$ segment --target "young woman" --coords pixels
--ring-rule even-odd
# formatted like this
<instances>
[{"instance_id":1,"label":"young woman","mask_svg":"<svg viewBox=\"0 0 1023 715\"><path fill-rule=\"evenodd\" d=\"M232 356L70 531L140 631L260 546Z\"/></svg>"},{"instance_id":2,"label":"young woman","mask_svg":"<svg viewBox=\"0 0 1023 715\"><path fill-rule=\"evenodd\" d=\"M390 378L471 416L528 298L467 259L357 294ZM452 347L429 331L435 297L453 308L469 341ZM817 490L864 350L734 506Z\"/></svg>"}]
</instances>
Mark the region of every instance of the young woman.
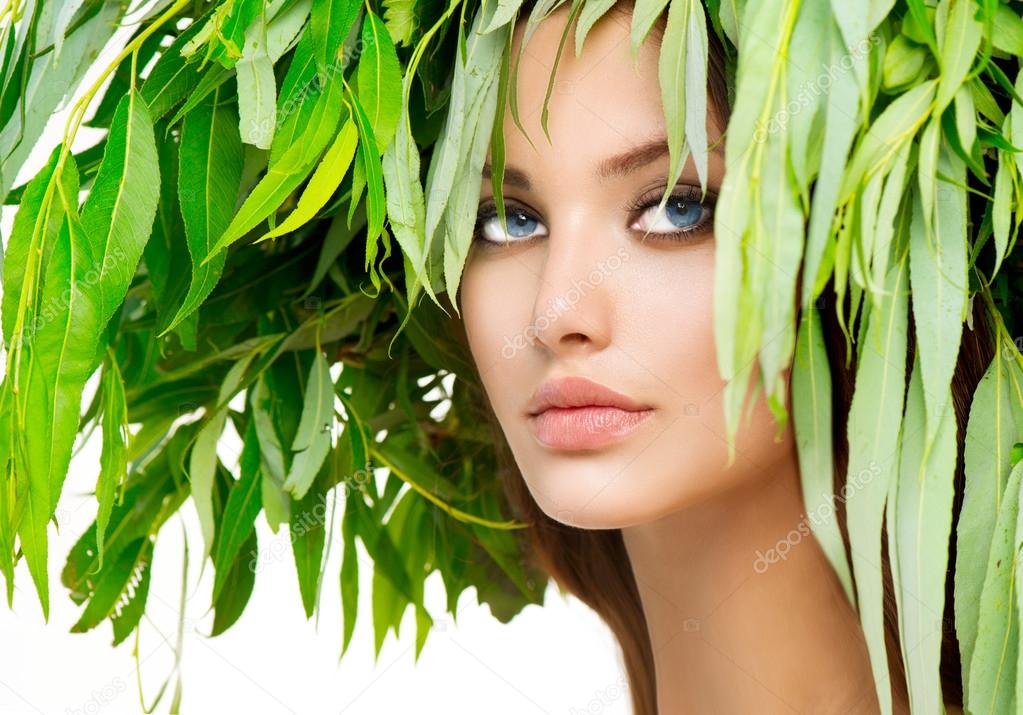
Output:
<instances>
[{"instance_id":1,"label":"young woman","mask_svg":"<svg viewBox=\"0 0 1023 715\"><path fill-rule=\"evenodd\" d=\"M634 64L628 45L632 3L619 3L588 32L580 57L564 51L549 104L549 143L540 126L541 107L570 10L564 5L542 21L524 48L515 90L526 137L508 115L504 118L506 234L494 209L489 168L484 169L477 223L458 298L467 342L510 465L506 478L510 500L530 526L538 559L557 581L602 615L621 642L636 715L696 713L874 713L879 711L870 662L856 612L807 523L791 421L778 440L776 422L762 397L739 432L735 464L727 466L721 379L717 370L713 329L714 197L726 170L722 139L729 110L722 50L711 35L707 129L711 148L707 195L690 161L663 212L655 212L670 172L657 63L664 16L643 44ZM823 310L836 389L836 435L849 400L844 348L831 305ZM960 712L962 684L951 624L946 628L942 688L948 712ZM955 388L959 415L984 367L982 344L966 344ZM895 712L909 712L895 630L894 602L889 595L887 626ZM524 20L514 33L513 59L523 43ZM836 476L845 476L841 452L836 453Z\"/></svg>"}]
</instances>

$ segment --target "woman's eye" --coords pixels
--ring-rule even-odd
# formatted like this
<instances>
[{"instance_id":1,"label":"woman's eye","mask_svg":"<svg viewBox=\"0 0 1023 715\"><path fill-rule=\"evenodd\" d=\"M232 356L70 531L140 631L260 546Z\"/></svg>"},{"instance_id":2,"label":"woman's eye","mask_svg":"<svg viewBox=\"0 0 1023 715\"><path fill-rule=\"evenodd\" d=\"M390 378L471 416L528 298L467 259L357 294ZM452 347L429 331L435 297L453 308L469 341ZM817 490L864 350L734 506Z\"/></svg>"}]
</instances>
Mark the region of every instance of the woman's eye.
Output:
<instances>
[{"instance_id":1,"label":"woman's eye","mask_svg":"<svg viewBox=\"0 0 1023 715\"><path fill-rule=\"evenodd\" d=\"M661 198L641 207L644 211L639 221L633 226L637 230L672 237L681 237L698 232L707 227L713 214L713 210L709 202L701 202L698 197L685 194L677 194L670 196L660 214L656 213Z\"/></svg>"},{"instance_id":2,"label":"woman's eye","mask_svg":"<svg viewBox=\"0 0 1023 715\"><path fill-rule=\"evenodd\" d=\"M524 242L540 236L547 236L546 229L536 236L533 235L542 224L523 209L506 208L506 216L508 233L504 232L500 219L494 206L488 206L480 209L474 232L474 239L481 239L498 244Z\"/></svg>"}]
</instances>

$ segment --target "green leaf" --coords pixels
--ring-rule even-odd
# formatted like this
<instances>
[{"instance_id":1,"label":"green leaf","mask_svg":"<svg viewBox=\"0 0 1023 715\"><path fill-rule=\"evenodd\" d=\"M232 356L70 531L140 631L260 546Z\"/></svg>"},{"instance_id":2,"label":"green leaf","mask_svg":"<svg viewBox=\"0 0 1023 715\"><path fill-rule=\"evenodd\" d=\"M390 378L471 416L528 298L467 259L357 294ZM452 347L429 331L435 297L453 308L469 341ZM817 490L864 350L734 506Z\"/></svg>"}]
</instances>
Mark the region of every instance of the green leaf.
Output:
<instances>
[{"instance_id":1,"label":"green leaf","mask_svg":"<svg viewBox=\"0 0 1023 715\"><path fill-rule=\"evenodd\" d=\"M915 712L941 712L941 691L933 685L940 681L939 668L944 631L943 619L948 558L948 542L951 531L956 464L957 434L951 391L946 389L946 405L941 413L935 440L927 443L920 438L927 428L921 365L917 360L910 378L901 439L900 467L897 478L891 482L889 497L892 518L887 522L889 548L897 564L893 568L893 583L897 598L911 709Z\"/></svg>"},{"instance_id":2,"label":"green leaf","mask_svg":"<svg viewBox=\"0 0 1023 715\"><path fill-rule=\"evenodd\" d=\"M291 493L297 499L302 499L313 482L331 448L334 417L334 387L326 359L321 350L316 350L306 385L304 404L299 425L291 449L296 452L284 484L284 490Z\"/></svg>"},{"instance_id":3,"label":"green leaf","mask_svg":"<svg viewBox=\"0 0 1023 715\"><path fill-rule=\"evenodd\" d=\"M268 150L275 130L277 92L272 60L268 51L266 12L264 8L247 29L241 58L235 66L238 92L239 133L243 142Z\"/></svg>"},{"instance_id":4,"label":"green leaf","mask_svg":"<svg viewBox=\"0 0 1023 715\"><path fill-rule=\"evenodd\" d=\"M226 255L220 251L208 264L203 261L212 255L212 246L231 222L242 176L244 159L238 128L238 117L233 107L226 102L221 90L217 89L209 98L186 116L182 125L177 189L192 263L192 277L188 292L175 316L159 335L165 334L194 312L210 293L220 278Z\"/></svg>"},{"instance_id":5,"label":"green leaf","mask_svg":"<svg viewBox=\"0 0 1023 715\"><path fill-rule=\"evenodd\" d=\"M101 297L100 316L104 325L123 300L152 229L159 197L159 168L153 128L147 107L137 92L132 91L122 99L116 110L103 162L81 212L81 223L90 243L99 274L98 287Z\"/></svg>"},{"instance_id":6,"label":"green leaf","mask_svg":"<svg viewBox=\"0 0 1023 715\"><path fill-rule=\"evenodd\" d=\"M633 9L630 27L630 48L631 56L634 63L638 55L639 48L649 34L655 23L667 7L669 7L669 16L673 8L681 3L671 3L670 8L668 0L636 0Z\"/></svg>"},{"instance_id":7,"label":"green leaf","mask_svg":"<svg viewBox=\"0 0 1023 715\"><path fill-rule=\"evenodd\" d=\"M202 556L204 569L206 556L210 556L216 531L213 497L214 481L218 466L217 445L223 432L228 412L228 402L238 389L244 374L256 355L256 351L251 351L231 367L220 388L216 407L208 413L198 434L191 452L188 472L188 476L191 486L191 493L202 531L204 546Z\"/></svg>"},{"instance_id":8,"label":"green leaf","mask_svg":"<svg viewBox=\"0 0 1023 715\"><path fill-rule=\"evenodd\" d=\"M120 487L122 500L124 483L127 477L127 449L130 436L127 421L127 409L122 376L115 360L108 360L101 382L103 413L103 437L101 457L101 467L96 489L96 494L99 506L96 519L99 562L97 569L103 569L104 536L113 506L116 488Z\"/></svg>"},{"instance_id":9,"label":"green leaf","mask_svg":"<svg viewBox=\"0 0 1023 715\"><path fill-rule=\"evenodd\" d=\"M912 210L910 253L910 267L914 325L920 349L925 401L927 406L927 429L924 440L929 444L936 434L947 391L954 371L968 302L966 201L965 182L965 164L943 144L939 153L937 170L950 179L939 183L931 225L927 226L921 194L913 201ZM925 170L921 151L921 182Z\"/></svg>"},{"instance_id":10,"label":"green leaf","mask_svg":"<svg viewBox=\"0 0 1023 715\"><path fill-rule=\"evenodd\" d=\"M415 11L417 0L383 0L384 12L384 20L388 30L395 43L401 45L409 45L412 39L412 35L419 26L418 16Z\"/></svg>"},{"instance_id":11,"label":"green leaf","mask_svg":"<svg viewBox=\"0 0 1023 715\"><path fill-rule=\"evenodd\" d=\"M816 310L805 310L801 318L792 370L793 428L795 433L804 506L807 514L814 515L809 521L815 535L836 573L851 604L856 604L843 538L838 525L833 485L834 469L834 448L831 434L832 416L832 380L819 315Z\"/></svg>"},{"instance_id":12,"label":"green leaf","mask_svg":"<svg viewBox=\"0 0 1023 715\"><path fill-rule=\"evenodd\" d=\"M587 0L583 6L576 23L575 48L575 53L576 57L580 56L585 39L589 32L599 19L604 16L611 7L615 4L615 0Z\"/></svg>"},{"instance_id":13,"label":"green leaf","mask_svg":"<svg viewBox=\"0 0 1023 715\"><path fill-rule=\"evenodd\" d=\"M359 531L358 524L359 512L356 501L362 498L360 494L346 491L345 510L342 519L342 536L344 544L340 574L340 591L342 606L343 625L342 644L342 655L346 652L353 636L358 612L359 576L358 556L355 539Z\"/></svg>"},{"instance_id":14,"label":"green leaf","mask_svg":"<svg viewBox=\"0 0 1023 715\"><path fill-rule=\"evenodd\" d=\"M340 48L359 15L363 3L358 0L313 0L309 29L313 45L315 61L319 77L322 81L338 69L336 65Z\"/></svg>"},{"instance_id":15,"label":"green leaf","mask_svg":"<svg viewBox=\"0 0 1023 715\"><path fill-rule=\"evenodd\" d=\"M308 485L300 498L292 502L289 530L304 610L307 618L311 617L316 606L322 574L322 564L326 530L326 493L322 486L322 481L318 479L312 484Z\"/></svg>"},{"instance_id":16,"label":"green leaf","mask_svg":"<svg viewBox=\"0 0 1023 715\"><path fill-rule=\"evenodd\" d=\"M938 12L939 17L947 13L947 21L944 26L944 32L939 32L937 37L940 56L941 76L936 98L935 114L940 114L950 103L969 72L977 53L983 35L983 25L974 18L978 8L974 0L940 0Z\"/></svg>"},{"instance_id":17,"label":"green leaf","mask_svg":"<svg viewBox=\"0 0 1023 715\"><path fill-rule=\"evenodd\" d=\"M254 531L256 518L262 507L261 494L262 473L260 467L260 452L255 420L250 420L245 433L240 461L240 479L231 487L220 526L218 540L213 559L216 570L212 599L217 601L239 554L243 563L251 559L251 555L242 550L242 545Z\"/></svg>"},{"instance_id":18,"label":"green leaf","mask_svg":"<svg viewBox=\"0 0 1023 715\"><path fill-rule=\"evenodd\" d=\"M865 305L868 323L856 370L855 385L847 423L849 458L845 483L849 492L846 500L848 529L860 619L867 645L882 714L892 712L887 653L885 647L882 601L881 536L885 502L890 482L896 478L900 428L903 415L904 367L907 344L908 282L909 278L906 251L897 251L886 278L883 293L876 302Z\"/></svg>"},{"instance_id":19,"label":"green leaf","mask_svg":"<svg viewBox=\"0 0 1023 715\"><path fill-rule=\"evenodd\" d=\"M258 554L258 539L256 529L251 529L244 543L240 547L223 580L219 594L214 603L214 621L209 636L213 637L222 633L237 621L248 602L252 593L258 565L254 560Z\"/></svg>"},{"instance_id":20,"label":"green leaf","mask_svg":"<svg viewBox=\"0 0 1023 715\"><path fill-rule=\"evenodd\" d=\"M351 109L359 135L359 154L362 159L360 163L364 171L369 191L367 195L367 245L373 244L382 233L385 218L386 202L380 158L375 148L378 144L372 128L359 100L346 85ZM375 269L371 262L367 262L366 268L375 274Z\"/></svg>"},{"instance_id":21,"label":"green leaf","mask_svg":"<svg viewBox=\"0 0 1023 715\"><path fill-rule=\"evenodd\" d=\"M401 97L399 90L402 80L401 70L394 45L385 25L373 12L369 12L363 23L362 33L363 53L358 64L357 77L358 96L372 127L378 150L377 155L382 154L393 140L397 123L401 110Z\"/></svg>"},{"instance_id":22,"label":"green leaf","mask_svg":"<svg viewBox=\"0 0 1023 715\"><path fill-rule=\"evenodd\" d=\"M966 692L971 712L982 713L1012 712L1016 710L1016 697L1017 661L1019 649L1018 573L1022 531L1019 524L1019 511L1020 488L1023 466L1017 464L1010 473L1004 495L997 511L980 599L976 642L969 668L969 676Z\"/></svg>"}]
</instances>

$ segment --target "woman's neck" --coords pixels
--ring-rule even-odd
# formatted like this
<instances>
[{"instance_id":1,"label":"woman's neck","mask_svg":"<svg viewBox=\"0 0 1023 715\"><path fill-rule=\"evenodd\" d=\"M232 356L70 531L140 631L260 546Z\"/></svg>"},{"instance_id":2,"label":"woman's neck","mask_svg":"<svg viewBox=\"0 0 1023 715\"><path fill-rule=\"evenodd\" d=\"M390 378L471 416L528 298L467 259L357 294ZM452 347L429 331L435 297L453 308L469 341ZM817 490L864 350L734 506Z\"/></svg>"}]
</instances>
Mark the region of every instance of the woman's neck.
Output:
<instances>
[{"instance_id":1,"label":"woman's neck","mask_svg":"<svg viewBox=\"0 0 1023 715\"><path fill-rule=\"evenodd\" d=\"M878 708L868 655L858 619L805 516L794 450L790 460L775 466L757 484L743 484L654 522L621 529L638 586L654 653L659 715L681 715L706 712L813 713L877 713Z\"/></svg>"}]
</instances>

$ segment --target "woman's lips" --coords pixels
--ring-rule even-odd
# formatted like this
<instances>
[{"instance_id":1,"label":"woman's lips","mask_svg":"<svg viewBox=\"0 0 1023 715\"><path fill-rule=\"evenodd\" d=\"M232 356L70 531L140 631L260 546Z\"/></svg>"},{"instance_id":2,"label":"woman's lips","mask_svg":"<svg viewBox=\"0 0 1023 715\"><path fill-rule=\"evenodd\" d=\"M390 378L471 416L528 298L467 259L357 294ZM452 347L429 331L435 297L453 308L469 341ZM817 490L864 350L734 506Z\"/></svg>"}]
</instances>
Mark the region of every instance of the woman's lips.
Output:
<instances>
[{"instance_id":1,"label":"woman's lips","mask_svg":"<svg viewBox=\"0 0 1023 715\"><path fill-rule=\"evenodd\" d=\"M653 413L654 409L628 410L612 406L587 405L579 407L551 407L540 413L527 418L531 430L541 443L552 448L570 450L595 449L622 438L640 426Z\"/></svg>"}]
</instances>

